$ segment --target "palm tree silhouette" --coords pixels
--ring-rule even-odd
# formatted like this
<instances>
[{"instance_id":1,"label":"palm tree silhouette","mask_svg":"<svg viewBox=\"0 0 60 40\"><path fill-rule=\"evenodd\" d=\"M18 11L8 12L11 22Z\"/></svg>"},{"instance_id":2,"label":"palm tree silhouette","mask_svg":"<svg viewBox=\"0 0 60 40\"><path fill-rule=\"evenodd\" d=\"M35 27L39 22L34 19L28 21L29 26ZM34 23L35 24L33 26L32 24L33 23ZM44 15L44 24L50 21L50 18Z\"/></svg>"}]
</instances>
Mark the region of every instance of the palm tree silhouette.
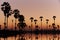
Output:
<instances>
[{"instance_id":1,"label":"palm tree silhouette","mask_svg":"<svg viewBox=\"0 0 60 40\"><path fill-rule=\"evenodd\" d=\"M31 23L31 27L32 25L32 23L34 18L32 17L30 17Z\"/></svg>"},{"instance_id":2,"label":"palm tree silhouette","mask_svg":"<svg viewBox=\"0 0 60 40\"><path fill-rule=\"evenodd\" d=\"M23 30L24 27L26 27L26 23L18 23L18 27L20 31L21 28Z\"/></svg>"},{"instance_id":3,"label":"palm tree silhouette","mask_svg":"<svg viewBox=\"0 0 60 40\"><path fill-rule=\"evenodd\" d=\"M36 27L37 21L37 19L34 20L35 24L35 28Z\"/></svg>"},{"instance_id":4,"label":"palm tree silhouette","mask_svg":"<svg viewBox=\"0 0 60 40\"><path fill-rule=\"evenodd\" d=\"M7 13L7 28L8 26L8 19L10 15L11 17L12 11L11 9L8 15Z\"/></svg>"},{"instance_id":5,"label":"palm tree silhouette","mask_svg":"<svg viewBox=\"0 0 60 40\"><path fill-rule=\"evenodd\" d=\"M53 16L54 22L55 24L55 20L56 16Z\"/></svg>"},{"instance_id":6,"label":"palm tree silhouette","mask_svg":"<svg viewBox=\"0 0 60 40\"><path fill-rule=\"evenodd\" d=\"M18 15L18 21L21 23L25 22L25 19L23 15Z\"/></svg>"},{"instance_id":7,"label":"palm tree silhouette","mask_svg":"<svg viewBox=\"0 0 60 40\"><path fill-rule=\"evenodd\" d=\"M15 23L15 29L16 27L17 24L16 24L19 13L19 11L20 10L16 9L12 12L14 13Z\"/></svg>"},{"instance_id":8,"label":"palm tree silhouette","mask_svg":"<svg viewBox=\"0 0 60 40\"><path fill-rule=\"evenodd\" d=\"M49 19L46 19L47 28L46 26L47 29L48 27L48 23Z\"/></svg>"},{"instance_id":9,"label":"palm tree silhouette","mask_svg":"<svg viewBox=\"0 0 60 40\"><path fill-rule=\"evenodd\" d=\"M52 26L54 30L56 29L55 24L56 23L52 23Z\"/></svg>"},{"instance_id":10,"label":"palm tree silhouette","mask_svg":"<svg viewBox=\"0 0 60 40\"><path fill-rule=\"evenodd\" d=\"M32 30L32 23L34 18L32 17L30 17L31 23L31 32Z\"/></svg>"},{"instance_id":11,"label":"palm tree silhouette","mask_svg":"<svg viewBox=\"0 0 60 40\"><path fill-rule=\"evenodd\" d=\"M41 24L41 30L42 28L42 20L43 16L38 17L40 18Z\"/></svg>"},{"instance_id":12,"label":"palm tree silhouette","mask_svg":"<svg viewBox=\"0 0 60 40\"><path fill-rule=\"evenodd\" d=\"M49 25L50 31L51 29L51 25Z\"/></svg>"},{"instance_id":13,"label":"palm tree silhouette","mask_svg":"<svg viewBox=\"0 0 60 40\"><path fill-rule=\"evenodd\" d=\"M53 40L56 40L57 36L58 35L53 35Z\"/></svg>"},{"instance_id":14,"label":"palm tree silhouette","mask_svg":"<svg viewBox=\"0 0 60 40\"><path fill-rule=\"evenodd\" d=\"M1 9L4 13L5 18L4 23L4 27L8 28L7 27L8 23L6 26L6 22L7 14L8 16L10 9L11 11L11 7L9 3L7 2L2 2L4 3L0 6L2 6Z\"/></svg>"},{"instance_id":15,"label":"palm tree silhouette","mask_svg":"<svg viewBox=\"0 0 60 40\"><path fill-rule=\"evenodd\" d=\"M19 29L22 28L22 29L27 26L26 25L24 18L25 19L23 15L19 15L18 20L19 21L18 25Z\"/></svg>"},{"instance_id":16,"label":"palm tree silhouette","mask_svg":"<svg viewBox=\"0 0 60 40\"><path fill-rule=\"evenodd\" d=\"M48 30L48 23L49 19L46 19L46 25L47 23L46 30ZM47 39L45 40L48 40L47 36L48 38L48 35L46 33L46 37ZM45 32L47 33L47 31Z\"/></svg>"}]
</instances>

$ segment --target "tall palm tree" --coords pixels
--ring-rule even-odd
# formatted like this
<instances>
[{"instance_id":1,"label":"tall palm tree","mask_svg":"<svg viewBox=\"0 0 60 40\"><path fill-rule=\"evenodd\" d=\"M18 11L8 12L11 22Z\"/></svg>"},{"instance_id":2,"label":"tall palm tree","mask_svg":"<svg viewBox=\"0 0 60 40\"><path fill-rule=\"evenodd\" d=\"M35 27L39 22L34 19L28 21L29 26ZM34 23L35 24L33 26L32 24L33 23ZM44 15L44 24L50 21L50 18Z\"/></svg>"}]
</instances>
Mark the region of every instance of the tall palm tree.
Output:
<instances>
[{"instance_id":1,"label":"tall palm tree","mask_svg":"<svg viewBox=\"0 0 60 40\"><path fill-rule=\"evenodd\" d=\"M35 24L35 28L36 27L37 21L37 19L34 20Z\"/></svg>"},{"instance_id":2,"label":"tall palm tree","mask_svg":"<svg viewBox=\"0 0 60 40\"><path fill-rule=\"evenodd\" d=\"M8 26L8 19L10 15L11 17L12 12L11 14L12 10L10 10L11 12L10 11L8 15L7 13L7 28Z\"/></svg>"},{"instance_id":3,"label":"tall palm tree","mask_svg":"<svg viewBox=\"0 0 60 40\"><path fill-rule=\"evenodd\" d=\"M53 16L54 22L55 24L55 20L56 16Z\"/></svg>"},{"instance_id":4,"label":"tall palm tree","mask_svg":"<svg viewBox=\"0 0 60 40\"><path fill-rule=\"evenodd\" d=\"M16 24L19 13L19 11L20 10L16 9L12 12L14 13L15 23L15 29L16 27L17 24Z\"/></svg>"},{"instance_id":5,"label":"tall palm tree","mask_svg":"<svg viewBox=\"0 0 60 40\"><path fill-rule=\"evenodd\" d=\"M31 23L31 32L32 30L32 23L34 18L32 17L30 17Z\"/></svg>"},{"instance_id":6,"label":"tall palm tree","mask_svg":"<svg viewBox=\"0 0 60 40\"><path fill-rule=\"evenodd\" d=\"M56 29L55 24L56 23L52 23L52 26L54 30Z\"/></svg>"},{"instance_id":7,"label":"tall palm tree","mask_svg":"<svg viewBox=\"0 0 60 40\"><path fill-rule=\"evenodd\" d=\"M46 19L46 25L47 23L46 30L48 30L48 23L49 19ZM46 38L49 36L47 35L46 33ZM45 32L47 33L47 31ZM48 39L45 39L47 40L48 40Z\"/></svg>"},{"instance_id":8,"label":"tall palm tree","mask_svg":"<svg viewBox=\"0 0 60 40\"><path fill-rule=\"evenodd\" d=\"M48 27L48 23L49 19L46 19L47 28L46 26L47 29Z\"/></svg>"},{"instance_id":9,"label":"tall palm tree","mask_svg":"<svg viewBox=\"0 0 60 40\"><path fill-rule=\"evenodd\" d=\"M22 29L26 27L25 19L23 15L19 15L18 20L19 21L18 25L19 29L22 28Z\"/></svg>"},{"instance_id":10,"label":"tall palm tree","mask_svg":"<svg viewBox=\"0 0 60 40\"><path fill-rule=\"evenodd\" d=\"M41 30L42 28L42 22L43 16L38 17L40 18L41 24Z\"/></svg>"},{"instance_id":11,"label":"tall palm tree","mask_svg":"<svg viewBox=\"0 0 60 40\"><path fill-rule=\"evenodd\" d=\"M25 21L25 17L22 15L18 15L18 20L21 24L22 23Z\"/></svg>"},{"instance_id":12,"label":"tall palm tree","mask_svg":"<svg viewBox=\"0 0 60 40\"><path fill-rule=\"evenodd\" d=\"M32 25L32 23L34 18L32 17L30 17L31 23L31 27Z\"/></svg>"},{"instance_id":13,"label":"tall palm tree","mask_svg":"<svg viewBox=\"0 0 60 40\"><path fill-rule=\"evenodd\" d=\"M8 23L6 26L6 22L7 14L8 16L10 9L11 11L11 7L9 3L8 2L4 2L1 6L2 6L1 9L4 13L5 18L4 23L4 27L7 28Z\"/></svg>"}]
</instances>

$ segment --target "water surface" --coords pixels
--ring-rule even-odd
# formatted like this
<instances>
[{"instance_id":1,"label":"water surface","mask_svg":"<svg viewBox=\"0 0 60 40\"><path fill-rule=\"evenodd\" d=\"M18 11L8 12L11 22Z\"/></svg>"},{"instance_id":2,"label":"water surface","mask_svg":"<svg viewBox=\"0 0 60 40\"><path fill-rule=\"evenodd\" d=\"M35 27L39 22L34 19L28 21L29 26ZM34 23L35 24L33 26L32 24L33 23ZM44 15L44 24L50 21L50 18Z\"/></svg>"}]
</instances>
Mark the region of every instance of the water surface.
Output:
<instances>
[{"instance_id":1,"label":"water surface","mask_svg":"<svg viewBox=\"0 0 60 40\"><path fill-rule=\"evenodd\" d=\"M36 34L38 35L34 34L21 34L19 35L13 36L2 38L4 37L0 37L0 40L60 40L60 34Z\"/></svg>"}]
</instances>

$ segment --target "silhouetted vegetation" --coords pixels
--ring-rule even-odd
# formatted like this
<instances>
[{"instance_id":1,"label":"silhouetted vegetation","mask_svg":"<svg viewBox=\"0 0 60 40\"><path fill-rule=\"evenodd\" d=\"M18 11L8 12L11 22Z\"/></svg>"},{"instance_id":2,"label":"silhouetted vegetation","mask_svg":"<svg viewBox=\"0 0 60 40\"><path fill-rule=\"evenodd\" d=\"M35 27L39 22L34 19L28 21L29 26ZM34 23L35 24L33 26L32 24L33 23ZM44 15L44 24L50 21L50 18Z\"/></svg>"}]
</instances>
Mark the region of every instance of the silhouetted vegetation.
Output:
<instances>
[{"instance_id":1,"label":"silhouetted vegetation","mask_svg":"<svg viewBox=\"0 0 60 40\"><path fill-rule=\"evenodd\" d=\"M43 16L40 16L41 24L41 30L42 28L42 20Z\"/></svg>"},{"instance_id":2,"label":"silhouetted vegetation","mask_svg":"<svg viewBox=\"0 0 60 40\"><path fill-rule=\"evenodd\" d=\"M35 33L35 34L38 34L39 33L43 34L43 33L45 34L48 33L49 35L50 33L55 34L58 33L59 34L60 33L60 29L59 28L60 28L60 26L58 25L56 27L55 18L56 18L56 16L53 16L54 23L51 23L52 25L49 25L49 22L50 20L48 19L45 20L46 21L46 29L42 29L43 28L43 25L42 24L43 22L42 21L43 21L43 16L38 17L39 17L41 22L40 23L41 23L40 29L39 29L39 25L37 24L38 23L38 20L33 18L33 17L28 18L31 20L31 25L30 26L28 26L31 29L31 31L28 30L27 32L26 29L27 29L27 26L28 24L26 24L26 22L25 22L26 20L25 20L25 16L20 14L20 11L18 9L14 9L13 11L10 4L8 2L5 2L1 5L1 9L3 11L4 15L5 18L4 18L4 29L1 29L2 28L2 25L0 25L0 34L1 36L8 36L9 35L10 36L10 35L16 35L16 34L20 34L20 33ZM13 29L11 30L11 29L8 29L8 26L10 26L8 25L9 22L8 21L9 16L11 16L13 14L15 15L13 16L15 18L15 20L14 19L11 20L12 21L12 27L14 27L15 30L14 30ZM33 27L33 22L35 24L34 27L36 28L34 30L32 28ZM15 26L13 26L13 23L15 21L15 24L14 24ZM22 37L21 40L24 38ZM36 37L36 39L39 39ZM18 28L19 30L16 29ZM52 28L50 29L50 27ZM19 22L17 23L17 22ZM2 34L2 35L1 34Z\"/></svg>"},{"instance_id":3,"label":"silhouetted vegetation","mask_svg":"<svg viewBox=\"0 0 60 40\"><path fill-rule=\"evenodd\" d=\"M1 6L2 6L1 9L3 12L5 17L4 26L6 29L8 26L8 17L12 14L8 13L11 11L11 7L9 3L8 2L4 2ZM7 22L6 20L7 18Z\"/></svg>"}]
</instances>

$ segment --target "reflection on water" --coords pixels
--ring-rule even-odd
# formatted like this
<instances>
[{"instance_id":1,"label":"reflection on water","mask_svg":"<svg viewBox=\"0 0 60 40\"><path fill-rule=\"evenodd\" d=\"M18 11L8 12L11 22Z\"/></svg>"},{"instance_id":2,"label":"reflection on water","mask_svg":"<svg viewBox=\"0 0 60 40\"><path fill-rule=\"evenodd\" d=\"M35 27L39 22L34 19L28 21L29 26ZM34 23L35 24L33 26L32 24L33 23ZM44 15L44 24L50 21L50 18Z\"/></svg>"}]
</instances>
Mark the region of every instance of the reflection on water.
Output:
<instances>
[{"instance_id":1,"label":"reflection on water","mask_svg":"<svg viewBox=\"0 0 60 40\"><path fill-rule=\"evenodd\" d=\"M21 35L17 35L9 37L3 37L5 38L1 37L0 36L0 40L60 40L60 34L53 34L55 35L49 34L37 34L39 35L33 34L19 34Z\"/></svg>"}]
</instances>

